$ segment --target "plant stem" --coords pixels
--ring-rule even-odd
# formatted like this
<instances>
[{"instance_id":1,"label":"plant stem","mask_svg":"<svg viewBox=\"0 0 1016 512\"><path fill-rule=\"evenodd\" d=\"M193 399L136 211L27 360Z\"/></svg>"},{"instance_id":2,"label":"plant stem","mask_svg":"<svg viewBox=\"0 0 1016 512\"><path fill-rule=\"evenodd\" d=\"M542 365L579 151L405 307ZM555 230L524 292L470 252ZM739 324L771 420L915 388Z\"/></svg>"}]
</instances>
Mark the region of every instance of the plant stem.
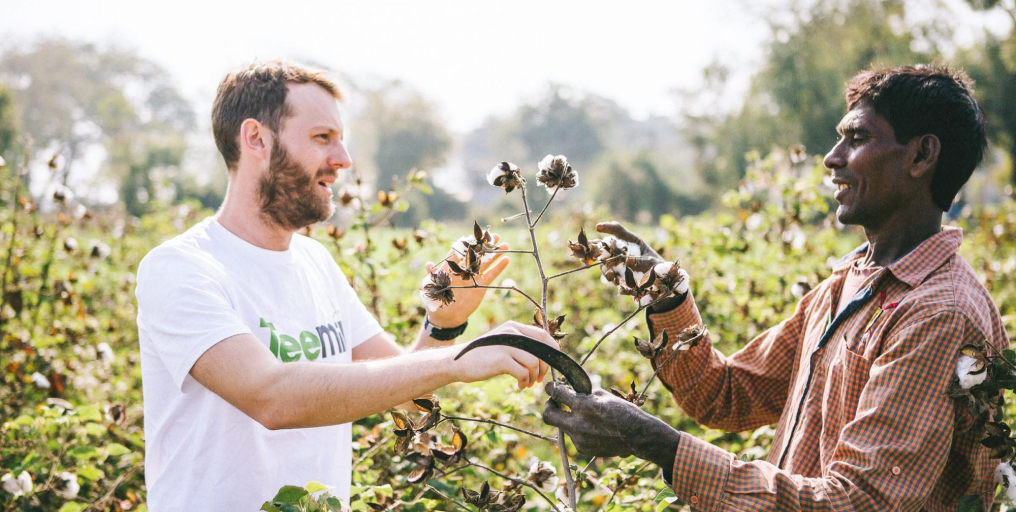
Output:
<instances>
[{"instance_id":1,"label":"plant stem","mask_svg":"<svg viewBox=\"0 0 1016 512\"><path fill-rule=\"evenodd\" d=\"M542 262L535 233L535 223L532 222L526 192L526 186L521 186L521 195L526 216L528 229L532 245L533 256L536 261L541 278L542 286L542 304L540 308L544 323L544 328L550 335L549 322L549 317L547 313L548 281ZM563 469L566 479L566 486L570 508L575 511L577 504L577 498L574 479L570 469L570 462L568 457L564 431L559 428L557 443L561 458ZM556 371L552 370L552 379L557 380Z\"/></svg>"},{"instance_id":2,"label":"plant stem","mask_svg":"<svg viewBox=\"0 0 1016 512\"><path fill-rule=\"evenodd\" d=\"M549 437L507 424L487 419L450 416L444 415L442 420L465 421L489 424L506 428L554 443L557 443L557 438Z\"/></svg>"},{"instance_id":3,"label":"plant stem","mask_svg":"<svg viewBox=\"0 0 1016 512\"><path fill-rule=\"evenodd\" d=\"M497 250L493 251L489 251L489 253L494 254L520 253L521 254L532 254L532 250Z\"/></svg>"},{"instance_id":4,"label":"plant stem","mask_svg":"<svg viewBox=\"0 0 1016 512\"><path fill-rule=\"evenodd\" d=\"M622 326L629 321L639 313L645 309L658 303L670 297L670 295L666 295L644 306L640 305L637 309L625 318L616 326L612 328L599 339L594 346L580 361L580 365L584 365L586 361L590 358L595 351L605 339Z\"/></svg>"},{"instance_id":5,"label":"plant stem","mask_svg":"<svg viewBox=\"0 0 1016 512\"><path fill-rule=\"evenodd\" d=\"M530 227L535 229L535 225L539 222L556 195L560 189L560 186L555 188L548 201L537 217L536 220L531 222Z\"/></svg>"},{"instance_id":6,"label":"plant stem","mask_svg":"<svg viewBox=\"0 0 1016 512\"><path fill-rule=\"evenodd\" d=\"M704 329L701 333L693 338L676 343L672 349L672 353L661 363L659 364L654 372L646 383L640 394L644 396L651 384L663 367L667 365L680 351L679 346L688 345L701 339L709 332Z\"/></svg>"},{"instance_id":7,"label":"plant stem","mask_svg":"<svg viewBox=\"0 0 1016 512\"><path fill-rule=\"evenodd\" d=\"M454 503L459 507L469 512L473 512L466 505L455 499L443 493L432 486L426 485L427 489L437 494L443 498Z\"/></svg>"},{"instance_id":8,"label":"plant stem","mask_svg":"<svg viewBox=\"0 0 1016 512\"><path fill-rule=\"evenodd\" d=\"M547 496L536 486L530 482L507 475L484 465L473 461L469 461L470 465L490 472L502 478L527 487L531 488L545 500L551 507L555 511L560 512L554 501Z\"/></svg>"},{"instance_id":9,"label":"plant stem","mask_svg":"<svg viewBox=\"0 0 1016 512\"><path fill-rule=\"evenodd\" d=\"M354 470L372 454L377 451L380 447L385 445L391 438L390 434L383 437L367 450L364 453L353 465L352 468Z\"/></svg>"},{"instance_id":10,"label":"plant stem","mask_svg":"<svg viewBox=\"0 0 1016 512\"><path fill-rule=\"evenodd\" d=\"M596 263L572 269L556 274L547 277L548 281L565 275L595 267L601 266L608 263L613 263L615 259L619 259L624 257L619 255L620 256L615 256Z\"/></svg>"},{"instance_id":11,"label":"plant stem","mask_svg":"<svg viewBox=\"0 0 1016 512\"><path fill-rule=\"evenodd\" d=\"M441 290L450 289L469 289L474 288L497 289L512 290L522 295L526 298L538 308L540 307L540 304L530 296L521 290L514 286L507 287L505 286L479 285L474 283L474 285L460 286L449 286Z\"/></svg>"}]
</instances>

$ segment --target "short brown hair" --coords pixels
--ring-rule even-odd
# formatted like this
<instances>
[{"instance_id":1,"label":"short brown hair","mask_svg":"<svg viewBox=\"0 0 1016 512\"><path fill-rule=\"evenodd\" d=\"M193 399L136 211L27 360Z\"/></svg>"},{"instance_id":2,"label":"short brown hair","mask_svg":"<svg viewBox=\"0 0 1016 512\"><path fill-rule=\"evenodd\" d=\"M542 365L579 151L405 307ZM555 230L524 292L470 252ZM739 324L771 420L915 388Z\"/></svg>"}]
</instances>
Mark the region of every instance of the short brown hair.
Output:
<instances>
[{"instance_id":1,"label":"short brown hair","mask_svg":"<svg viewBox=\"0 0 1016 512\"><path fill-rule=\"evenodd\" d=\"M973 96L973 81L961 70L954 70L942 64L930 64L868 71L860 73L851 79L847 87L846 98L849 111L862 103L867 104L891 125L898 143L904 144L914 137L932 134L939 138L941 146L938 164L931 184L932 200L941 209L948 212L956 195L982 160L987 144L983 115Z\"/></svg>"},{"instance_id":2,"label":"short brown hair","mask_svg":"<svg viewBox=\"0 0 1016 512\"><path fill-rule=\"evenodd\" d=\"M289 84L302 84L311 83L319 85L338 100L343 100L343 95L337 84L322 71L308 68L293 62L272 61L252 64L246 68L228 73L218 87L212 110L212 126L214 138L229 170L235 170L240 154L238 139L241 124L247 119L255 119L277 134L280 130L283 119L293 114L286 102Z\"/></svg>"}]
</instances>

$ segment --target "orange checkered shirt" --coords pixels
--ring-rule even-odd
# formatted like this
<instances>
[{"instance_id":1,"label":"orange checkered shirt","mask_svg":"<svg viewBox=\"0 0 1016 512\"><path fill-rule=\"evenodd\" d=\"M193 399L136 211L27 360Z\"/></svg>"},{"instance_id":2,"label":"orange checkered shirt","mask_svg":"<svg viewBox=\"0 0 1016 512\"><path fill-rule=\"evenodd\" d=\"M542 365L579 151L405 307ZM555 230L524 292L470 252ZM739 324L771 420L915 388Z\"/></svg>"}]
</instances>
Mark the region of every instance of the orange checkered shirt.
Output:
<instances>
[{"instance_id":1,"label":"orange checkered shirt","mask_svg":"<svg viewBox=\"0 0 1016 512\"><path fill-rule=\"evenodd\" d=\"M979 495L989 510L994 494L993 472L1000 460L989 458L987 450L979 442L985 435L960 402L946 395L963 344L988 345L990 354L1009 347L997 307L958 252L963 231L946 227L901 258L873 275L838 316L832 318L850 264L866 255L865 245L835 265L831 276L804 297L791 317L755 338L729 358L704 342L673 358L659 375L685 412L707 427L739 432L778 422L770 453L765 461L742 461L726 451L688 435L682 435L675 459L671 484L676 494L696 510L715 511L771 510L786 511L953 511L962 496ZM665 329L672 333L702 321L691 295L676 309L647 316L653 333ZM653 366L671 354L666 350Z\"/></svg>"}]
</instances>

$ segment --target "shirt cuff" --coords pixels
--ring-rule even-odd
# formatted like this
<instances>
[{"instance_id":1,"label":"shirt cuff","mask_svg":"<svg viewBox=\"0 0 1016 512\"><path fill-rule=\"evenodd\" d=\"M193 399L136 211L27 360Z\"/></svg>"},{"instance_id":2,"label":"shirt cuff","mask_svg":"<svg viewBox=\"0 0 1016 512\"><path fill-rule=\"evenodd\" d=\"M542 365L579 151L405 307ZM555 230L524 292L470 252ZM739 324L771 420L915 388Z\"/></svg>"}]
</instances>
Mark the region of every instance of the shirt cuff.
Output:
<instances>
[{"instance_id":1,"label":"shirt cuff","mask_svg":"<svg viewBox=\"0 0 1016 512\"><path fill-rule=\"evenodd\" d=\"M682 432L675 457L671 487L676 495L696 511L714 511L719 510L726 493L726 487L734 455L709 443Z\"/></svg>"}]
</instances>

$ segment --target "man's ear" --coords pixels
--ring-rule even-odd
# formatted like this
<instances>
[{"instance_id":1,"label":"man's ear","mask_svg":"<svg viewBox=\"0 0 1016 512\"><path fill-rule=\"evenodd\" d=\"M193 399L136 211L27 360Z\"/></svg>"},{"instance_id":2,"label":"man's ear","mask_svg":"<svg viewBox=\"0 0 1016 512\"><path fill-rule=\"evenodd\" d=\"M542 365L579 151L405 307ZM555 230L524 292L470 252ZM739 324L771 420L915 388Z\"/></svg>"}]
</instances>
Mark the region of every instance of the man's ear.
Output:
<instances>
[{"instance_id":1,"label":"man's ear","mask_svg":"<svg viewBox=\"0 0 1016 512\"><path fill-rule=\"evenodd\" d=\"M240 144L241 154L245 152L256 159L267 161L270 157L272 142L272 135L270 130L255 119L249 118L241 123L240 132Z\"/></svg>"},{"instance_id":2,"label":"man's ear","mask_svg":"<svg viewBox=\"0 0 1016 512\"><path fill-rule=\"evenodd\" d=\"M935 135L931 134L927 134L916 138L913 142L915 151L910 172L911 177L915 179L930 178L937 167L940 154L941 146L940 139Z\"/></svg>"}]
</instances>

